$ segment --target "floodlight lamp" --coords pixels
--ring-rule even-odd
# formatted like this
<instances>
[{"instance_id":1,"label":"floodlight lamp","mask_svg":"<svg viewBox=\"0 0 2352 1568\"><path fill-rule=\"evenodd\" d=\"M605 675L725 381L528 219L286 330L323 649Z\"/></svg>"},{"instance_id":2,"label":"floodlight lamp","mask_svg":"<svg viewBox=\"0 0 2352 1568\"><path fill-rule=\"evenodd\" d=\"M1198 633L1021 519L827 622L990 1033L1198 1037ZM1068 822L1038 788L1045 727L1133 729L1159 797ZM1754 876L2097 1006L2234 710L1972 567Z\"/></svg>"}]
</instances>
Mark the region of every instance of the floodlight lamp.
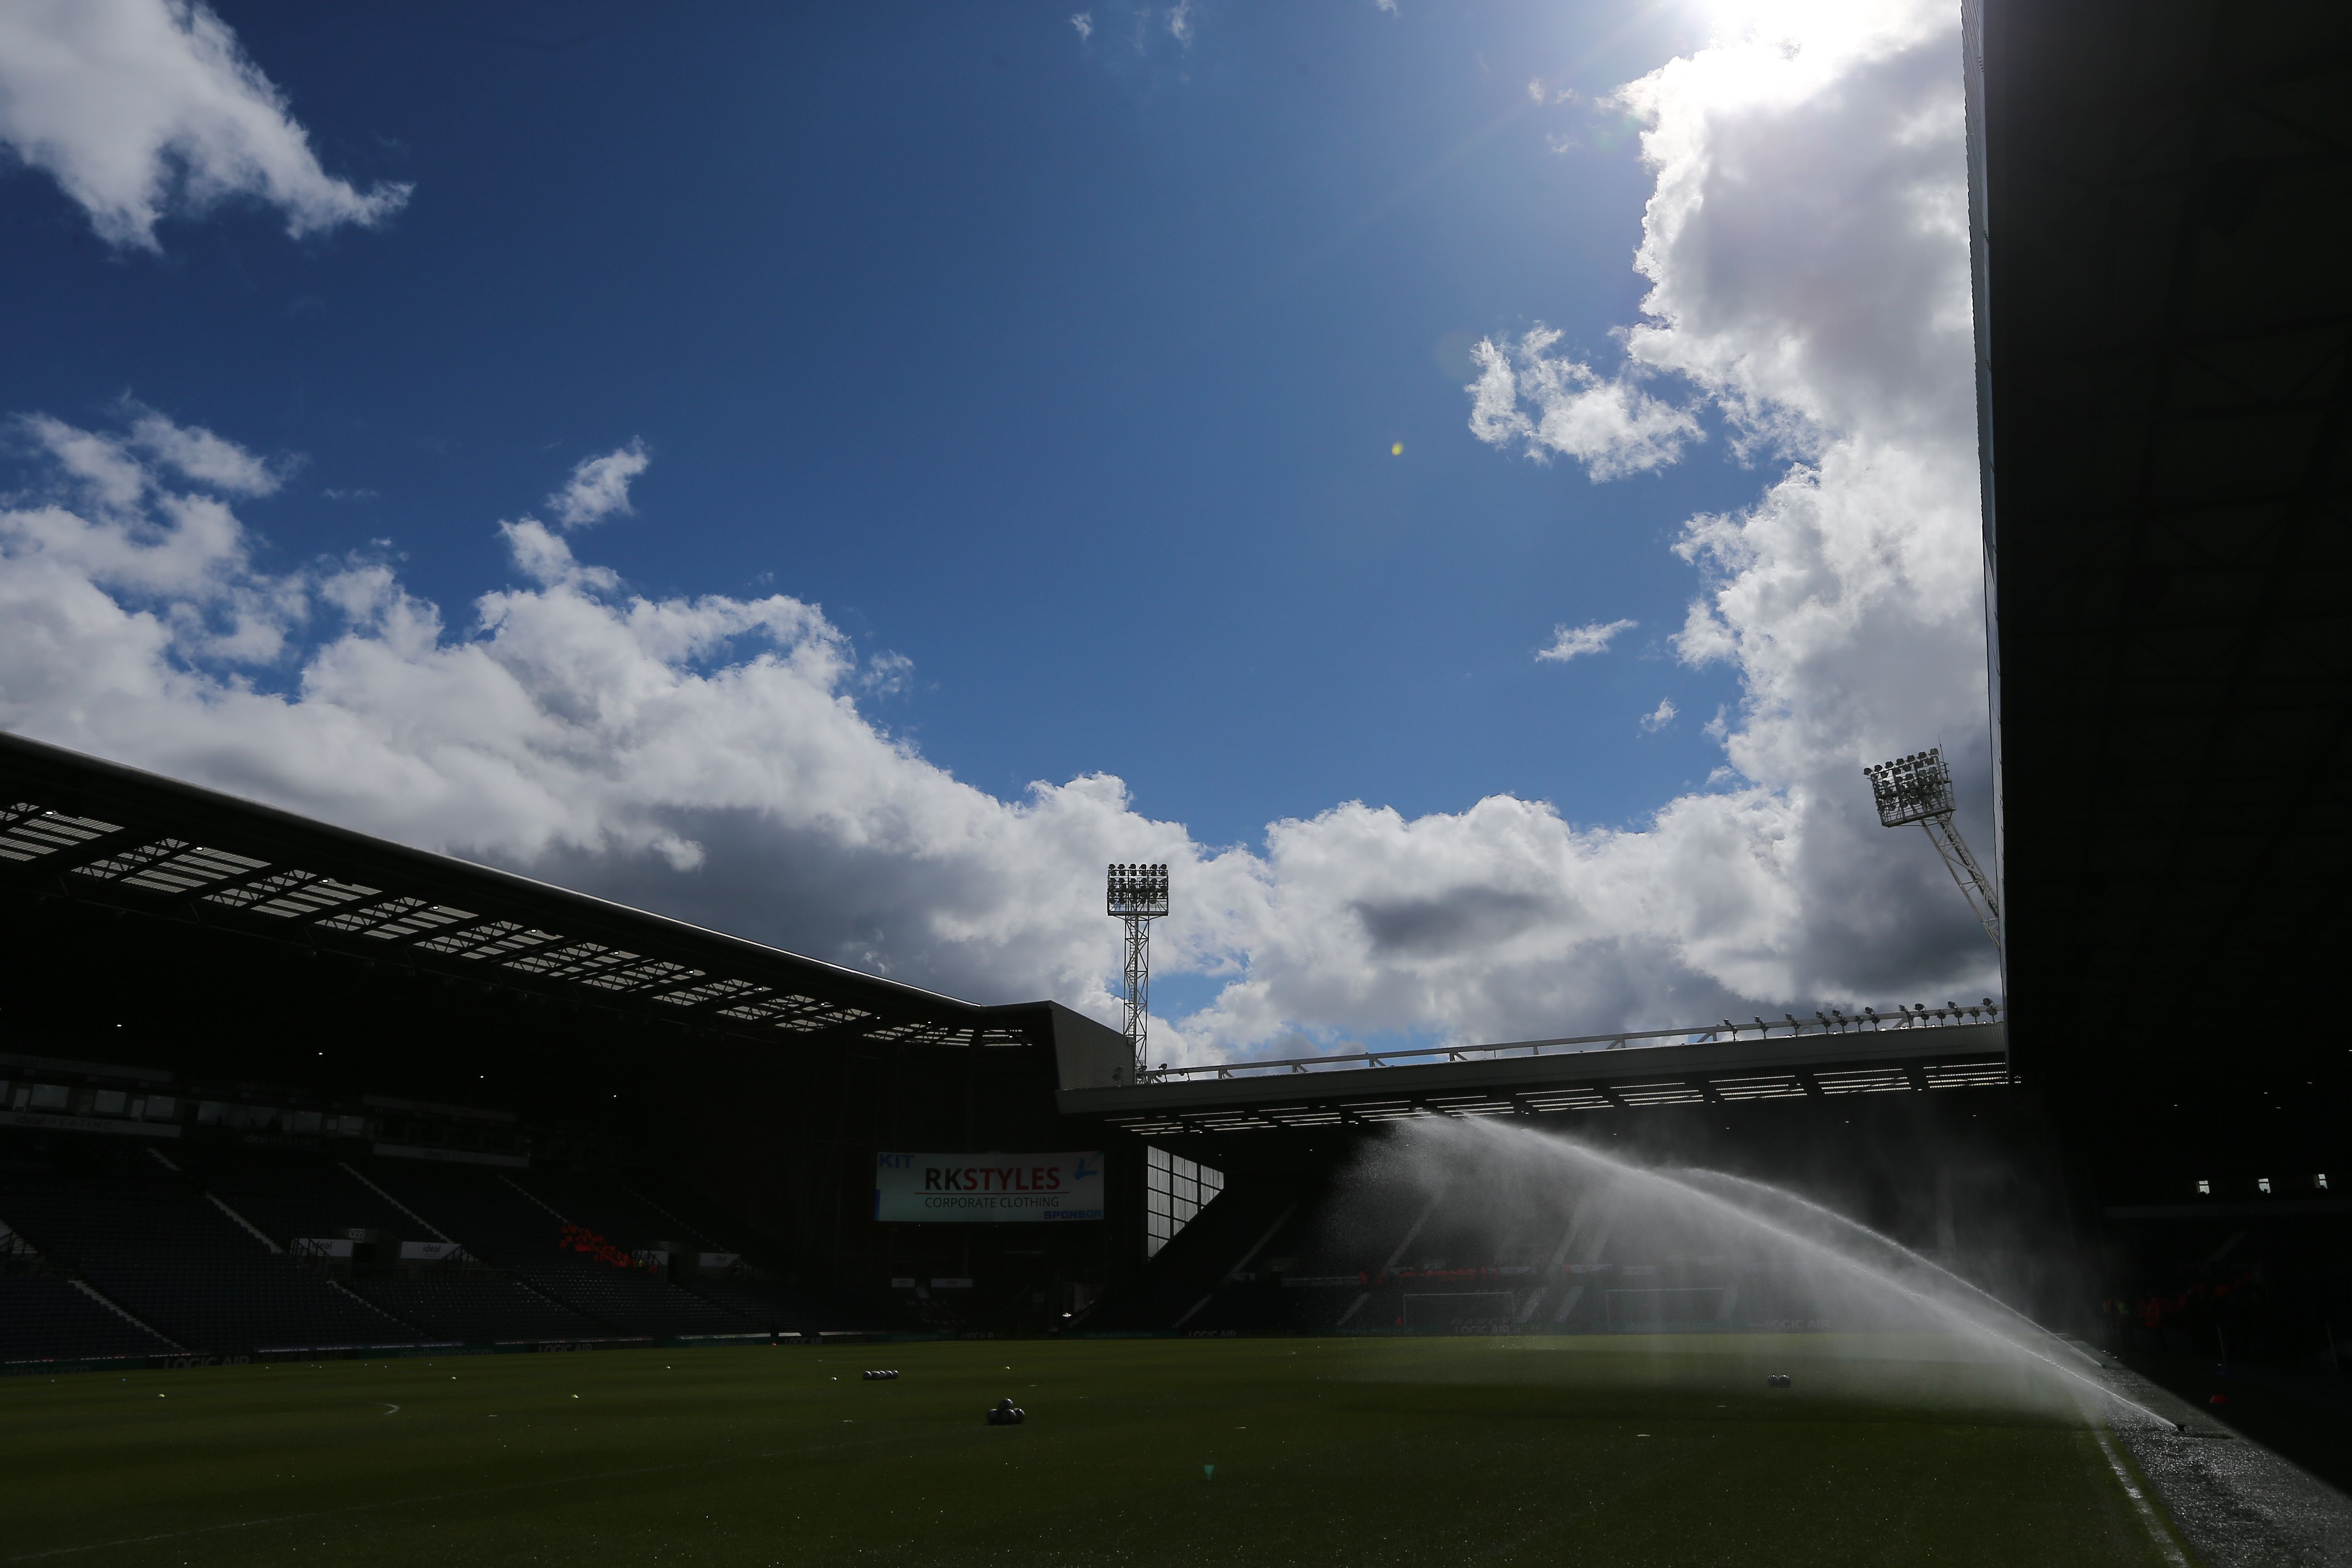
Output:
<instances>
[{"instance_id":1,"label":"floodlight lamp","mask_svg":"<svg viewBox=\"0 0 2352 1568\"><path fill-rule=\"evenodd\" d=\"M1170 912L1169 873L1166 865L1112 864L1108 870L1106 912L1114 918L1150 919L1165 916Z\"/></svg>"},{"instance_id":2,"label":"floodlight lamp","mask_svg":"<svg viewBox=\"0 0 2352 1568\"><path fill-rule=\"evenodd\" d=\"M1884 826L1899 826L1937 816L1948 816L1955 807L1950 773L1937 747L1864 768Z\"/></svg>"}]
</instances>

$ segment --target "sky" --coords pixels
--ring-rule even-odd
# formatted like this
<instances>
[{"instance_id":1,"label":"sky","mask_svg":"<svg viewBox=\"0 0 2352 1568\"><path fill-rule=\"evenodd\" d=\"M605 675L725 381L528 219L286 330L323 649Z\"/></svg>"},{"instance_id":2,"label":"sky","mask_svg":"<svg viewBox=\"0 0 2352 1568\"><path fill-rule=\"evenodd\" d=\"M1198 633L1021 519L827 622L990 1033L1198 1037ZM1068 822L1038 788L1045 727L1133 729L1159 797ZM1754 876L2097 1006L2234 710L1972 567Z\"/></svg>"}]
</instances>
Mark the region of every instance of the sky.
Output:
<instances>
[{"instance_id":1,"label":"sky","mask_svg":"<svg viewBox=\"0 0 2352 1568\"><path fill-rule=\"evenodd\" d=\"M0 26L0 727L988 1002L1050 996L1113 1019L1118 939L1098 901L1106 860L1170 861L1177 910L1155 940L1154 1058L1185 1060L1421 1040L1520 1038L1998 993L1995 955L1922 837L1877 827L1859 765L1940 742L1961 775L1964 834L1990 850L1957 6L1912 4L1391 4L936 6L461 3L343 7L156 0L22 0Z\"/></svg>"}]
</instances>

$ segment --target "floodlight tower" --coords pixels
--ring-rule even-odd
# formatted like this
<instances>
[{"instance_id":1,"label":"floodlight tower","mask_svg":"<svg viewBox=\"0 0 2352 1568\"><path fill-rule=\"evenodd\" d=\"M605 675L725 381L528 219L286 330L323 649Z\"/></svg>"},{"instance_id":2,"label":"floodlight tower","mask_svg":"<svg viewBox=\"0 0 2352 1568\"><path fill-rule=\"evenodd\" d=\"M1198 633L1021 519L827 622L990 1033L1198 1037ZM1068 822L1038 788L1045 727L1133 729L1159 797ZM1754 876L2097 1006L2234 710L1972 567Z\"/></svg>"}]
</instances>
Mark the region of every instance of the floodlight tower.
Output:
<instances>
[{"instance_id":1,"label":"floodlight tower","mask_svg":"<svg viewBox=\"0 0 2352 1568\"><path fill-rule=\"evenodd\" d=\"M1998 950L2003 945L2000 910L1995 890L1954 826L1955 798L1950 773L1937 748L1864 767L1883 826L1893 827L1916 823L1922 826Z\"/></svg>"},{"instance_id":2,"label":"floodlight tower","mask_svg":"<svg viewBox=\"0 0 2352 1568\"><path fill-rule=\"evenodd\" d=\"M1166 865L1112 864L1108 868L1106 913L1124 921L1126 939L1124 978L1124 1033L1133 1051L1138 1082L1147 1064L1150 921L1170 913L1170 871Z\"/></svg>"}]
</instances>

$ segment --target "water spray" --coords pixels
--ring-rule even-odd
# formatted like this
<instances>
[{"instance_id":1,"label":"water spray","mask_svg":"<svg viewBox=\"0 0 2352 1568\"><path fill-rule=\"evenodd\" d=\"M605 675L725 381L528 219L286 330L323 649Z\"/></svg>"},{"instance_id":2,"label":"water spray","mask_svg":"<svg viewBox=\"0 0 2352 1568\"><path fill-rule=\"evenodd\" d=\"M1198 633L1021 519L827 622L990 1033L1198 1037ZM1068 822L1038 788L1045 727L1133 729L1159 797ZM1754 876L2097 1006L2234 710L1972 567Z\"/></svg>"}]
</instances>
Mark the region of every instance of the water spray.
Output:
<instances>
[{"instance_id":1,"label":"water spray","mask_svg":"<svg viewBox=\"0 0 2352 1568\"><path fill-rule=\"evenodd\" d=\"M1686 1173L1686 1177L1731 1184L1791 1205L1899 1256L1907 1263L1927 1271L2032 1333L2052 1339L2056 1337L2026 1314L1906 1245L1817 1202L1784 1189L1727 1173L1702 1170ZM2185 1434L2189 1428L2098 1384L2091 1384L2111 1399ZM2089 1379L2006 1335L1999 1335L2005 1342L2088 1384Z\"/></svg>"},{"instance_id":2,"label":"water spray","mask_svg":"<svg viewBox=\"0 0 2352 1568\"><path fill-rule=\"evenodd\" d=\"M1508 1140L1532 1140L1528 1152L1604 1170L1616 1178L1696 1207L1704 1215L1752 1230L1803 1255L1853 1283L1893 1294L1974 1341L2019 1354L2113 1403L2183 1434L2188 1427L2070 1368L2005 1329L2012 1322L2040 1339L2055 1337L2023 1314L1903 1246L1816 1204L1767 1184L1714 1173L1695 1173L1701 1179L1735 1184L1793 1205L1911 1260L1939 1279L1958 1287L1975 1310L1943 1300L1875 1266L1707 1188L1686 1176L1632 1163L1571 1139L1519 1129L1450 1121L1415 1125L1406 1135L1423 1141L1481 1139L1507 1153L1518 1152ZM1998 1321L1986 1321L1988 1307Z\"/></svg>"}]
</instances>

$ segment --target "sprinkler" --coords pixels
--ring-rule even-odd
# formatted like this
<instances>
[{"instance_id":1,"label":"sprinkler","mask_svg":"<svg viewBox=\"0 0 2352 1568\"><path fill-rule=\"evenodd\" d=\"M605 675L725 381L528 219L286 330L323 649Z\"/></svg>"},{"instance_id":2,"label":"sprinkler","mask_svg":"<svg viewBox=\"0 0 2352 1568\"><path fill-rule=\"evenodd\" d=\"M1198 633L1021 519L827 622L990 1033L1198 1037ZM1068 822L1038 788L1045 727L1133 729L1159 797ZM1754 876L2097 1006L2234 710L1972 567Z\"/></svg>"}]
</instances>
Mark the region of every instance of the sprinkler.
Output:
<instances>
[{"instance_id":1,"label":"sprinkler","mask_svg":"<svg viewBox=\"0 0 2352 1568\"><path fill-rule=\"evenodd\" d=\"M1025 1410L1015 1406L1010 1397L1000 1399L999 1404L985 1413L985 1423L992 1426L1004 1426L1018 1425L1025 1422Z\"/></svg>"}]
</instances>

